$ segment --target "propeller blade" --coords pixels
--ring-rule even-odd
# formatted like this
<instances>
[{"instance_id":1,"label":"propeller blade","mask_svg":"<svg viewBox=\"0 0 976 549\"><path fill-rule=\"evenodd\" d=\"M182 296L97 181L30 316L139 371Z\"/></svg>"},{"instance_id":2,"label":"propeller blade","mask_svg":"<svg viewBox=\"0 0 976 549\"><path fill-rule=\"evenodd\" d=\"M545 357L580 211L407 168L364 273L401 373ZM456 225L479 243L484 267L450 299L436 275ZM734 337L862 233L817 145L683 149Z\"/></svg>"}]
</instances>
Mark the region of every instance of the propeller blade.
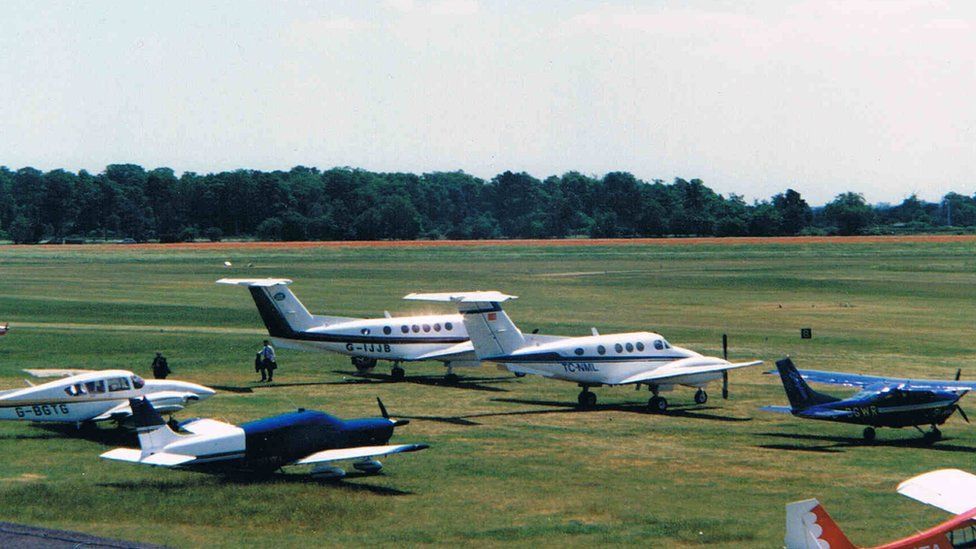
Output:
<instances>
[{"instance_id":1,"label":"propeller blade","mask_svg":"<svg viewBox=\"0 0 976 549\"><path fill-rule=\"evenodd\" d=\"M723 359L727 361L728 359L728 339L727 334L723 334L722 337Z\"/></svg>"},{"instance_id":2,"label":"propeller blade","mask_svg":"<svg viewBox=\"0 0 976 549\"><path fill-rule=\"evenodd\" d=\"M723 383L722 388L722 398L727 400L729 396L729 375L728 370L722 370L722 379Z\"/></svg>"},{"instance_id":3,"label":"propeller blade","mask_svg":"<svg viewBox=\"0 0 976 549\"><path fill-rule=\"evenodd\" d=\"M956 408L957 410L963 418L967 423L971 423L968 417L964 411L961 407L957 405Z\"/></svg>"},{"instance_id":4,"label":"propeller blade","mask_svg":"<svg viewBox=\"0 0 976 549\"><path fill-rule=\"evenodd\" d=\"M955 376L955 381L959 381L961 377L961 368L959 368L956 373Z\"/></svg>"},{"instance_id":5,"label":"propeller blade","mask_svg":"<svg viewBox=\"0 0 976 549\"><path fill-rule=\"evenodd\" d=\"M410 422L409 420L403 419L398 419L393 422L394 427L397 427L409 424Z\"/></svg>"},{"instance_id":6,"label":"propeller blade","mask_svg":"<svg viewBox=\"0 0 976 549\"><path fill-rule=\"evenodd\" d=\"M389 415L386 408L382 402L379 397L377 397L377 401L383 418L389 419Z\"/></svg>"}]
</instances>

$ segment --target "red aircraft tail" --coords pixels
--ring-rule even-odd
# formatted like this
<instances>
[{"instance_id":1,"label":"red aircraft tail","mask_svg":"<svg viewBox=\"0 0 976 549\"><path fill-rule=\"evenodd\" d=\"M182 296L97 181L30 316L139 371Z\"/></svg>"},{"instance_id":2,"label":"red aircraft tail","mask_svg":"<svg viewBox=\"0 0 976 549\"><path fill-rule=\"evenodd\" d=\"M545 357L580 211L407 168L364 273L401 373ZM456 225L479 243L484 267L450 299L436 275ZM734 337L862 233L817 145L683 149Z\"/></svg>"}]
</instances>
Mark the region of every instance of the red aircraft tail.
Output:
<instances>
[{"instance_id":1,"label":"red aircraft tail","mask_svg":"<svg viewBox=\"0 0 976 549\"><path fill-rule=\"evenodd\" d=\"M829 547L833 549L857 549L844 534L816 498L792 503L786 505L786 531L785 544L788 549L819 549L823 547Z\"/></svg>"}]
</instances>

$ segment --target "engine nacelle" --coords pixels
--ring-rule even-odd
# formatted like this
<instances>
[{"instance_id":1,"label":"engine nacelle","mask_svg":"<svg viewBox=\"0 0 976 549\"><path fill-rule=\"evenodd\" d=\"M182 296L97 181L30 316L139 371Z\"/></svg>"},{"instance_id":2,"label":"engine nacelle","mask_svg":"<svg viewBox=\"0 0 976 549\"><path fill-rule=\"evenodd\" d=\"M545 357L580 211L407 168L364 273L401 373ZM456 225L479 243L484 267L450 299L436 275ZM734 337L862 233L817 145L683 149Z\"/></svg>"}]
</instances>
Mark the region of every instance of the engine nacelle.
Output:
<instances>
[{"instance_id":1,"label":"engine nacelle","mask_svg":"<svg viewBox=\"0 0 976 549\"><path fill-rule=\"evenodd\" d=\"M317 479L331 480L340 479L347 475L346 473L342 468L326 464L321 464L314 467L310 473L310 477Z\"/></svg>"},{"instance_id":2,"label":"engine nacelle","mask_svg":"<svg viewBox=\"0 0 976 549\"><path fill-rule=\"evenodd\" d=\"M358 461L353 464L354 468L360 471L371 474L379 472L383 467L382 463L376 460L366 460L362 461Z\"/></svg>"}]
</instances>

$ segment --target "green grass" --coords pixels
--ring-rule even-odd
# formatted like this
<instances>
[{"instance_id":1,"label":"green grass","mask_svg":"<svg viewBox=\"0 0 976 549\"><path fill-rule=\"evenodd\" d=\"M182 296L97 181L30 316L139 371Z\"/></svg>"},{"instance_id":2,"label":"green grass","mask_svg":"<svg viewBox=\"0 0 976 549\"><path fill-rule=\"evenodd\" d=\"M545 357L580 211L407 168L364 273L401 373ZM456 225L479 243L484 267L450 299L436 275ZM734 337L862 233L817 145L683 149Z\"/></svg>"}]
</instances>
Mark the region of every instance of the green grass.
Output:
<instances>
[{"instance_id":1,"label":"green grass","mask_svg":"<svg viewBox=\"0 0 976 549\"><path fill-rule=\"evenodd\" d=\"M222 276L283 276L296 280L293 289L312 311L360 317L450 309L399 300L406 292L493 288L521 296L506 308L522 329L569 335L647 329L662 332L671 342L707 353L719 353L721 333L730 334L733 359L792 357L802 367L921 377L951 377L958 367L973 380L973 307L976 302L976 243L929 244L892 242L879 244L655 245L646 246L180 251L133 250L105 251L28 247L0 248L0 322L11 321L12 333L0 339L0 388L23 386L22 368L56 367L127 368L146 375L154 350L164 351L177 378L231 388L183 414L240 422L304 406L351 417L376 414L375 397L381 397L394 415L413 419L393 441L431 443L430 451L387 459L384 474L331 483L309 481L296 472L267 481L242 481L185 472L143 468L98 460L98 454L113 446L135 444L129 435L106 432L93 436L68 436L26 424L0 423L0 519L178 546L290 546L372 544L568 545L613 544L692 547L781 547L785 502L817 496L855 543L879 543L937 523L946 515L895 494L899 480L938 467L974 468L976 432L956 416L943 428L947 439L930 448L914 445L915 431L879 430L879 445L861 445L857 426L805 421L757 411L760 405L786 403L779 381L758 368L732 373L732 399L722 402L715 387L707 407L691 407L692 390L680 389L668 395L675 412L664 416L642 413L648 395L629 388L598 388L599 409L577 413L575 385L529 377L517 379L490 366L460 371L463 376L489 379L460 389L429 383L352 383L347 358L280 350L279 386L255 386L252 359L265 332L245 290L212 284ZM444 369L435 363L408 366L408 376L438 376ZM799 340L800 327L814 329L814 340Z\"/></svg>"}]
</instances>

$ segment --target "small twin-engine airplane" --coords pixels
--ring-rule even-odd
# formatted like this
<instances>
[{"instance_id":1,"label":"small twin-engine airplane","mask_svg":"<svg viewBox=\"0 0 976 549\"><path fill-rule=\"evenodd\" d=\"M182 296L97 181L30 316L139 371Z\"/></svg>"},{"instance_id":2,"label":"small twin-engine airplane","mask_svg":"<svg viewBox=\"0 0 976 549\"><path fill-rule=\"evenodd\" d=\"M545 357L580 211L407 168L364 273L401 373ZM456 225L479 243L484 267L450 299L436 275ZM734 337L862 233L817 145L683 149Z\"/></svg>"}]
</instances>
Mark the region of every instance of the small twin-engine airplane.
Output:
<instances>
[{"instance_id":1,"label":"small twin-engine airplane","mask_svg":"<svg viewBox=\"0 0 976 549\"><path fill-rule=\"evenodd\" d=\"M345 475L345 470L328 464L338 461L354 460L353 467L365 473L378 473L383 465L373 458L399 453L416 451L428 448L426 444L385 445L391 437L395 427L407 424L407 420L390 419L382 402L377 399L383 417L343 420L322 412L301 409L297 411L254 421L237 426L210 419L198 419L182 422L178 427L189 434L179 434L173 431L149 402L143 399L129 399L141 449L117 448L102 454L102 458L162 467L194 469L206 472L248 472L256 474L268 474L284 466L313 464L311 475L318 478L339 478Z\"/></svg>"},{"instance_id":2,"label":"small twin-engine airplane","mask_svg":"<svg viewBox=\"0 0 976 549\"><path fill-rule=\"evenodd\" d=\"M976 547L976 476L957 469L945 469L928 472L900 483L896 491L913 499L942 509L955 515L949 520L932 528L897 541L884 544L876 549L930 549L969 548ZM786 526L785 545L787 549L857 549L815 498L786 504Z\"/></svg>"},{"instance_id":3,"label":"small twin-engine airplane","mask_svg":"<svg viewBox=\"0 0 976 549\"><path fill-rule=\"evenodd\" d=\"M932 431L922 433L926 441L933 442L942 437L937 426L942 424L957 410L968 423L969 419L957 403L967 392L976 389L976 382L963 382L958 380L960 372L957 372L956 380L919 380L879 377L844 373L797 369L790 358L784 358L775 363L791 406L764 406L761 410L791 414L797 417L866 425L863 434L865 440L875 440L877 427L914 427L922 432L921 425L931 425ZM810 388L804 380L819 383L857 387L862 390L848 398L842 399L817 392Z\"/></svg>"},{"instance_id":4,"label":"small twin-engine airplane","mask_svg":"<svg viewBox=\"0 0 976 549\"><path fill-rule=\"evenodd\" d=\"M676 385L696 387L695 402L703 405L708 397L705 388L712 381L724 379L723 396L727 398L727 371L734 369L761 364L761 361L731 363L724 359L704 356L693 351L673 346L660 335L649 332L639 332L599 335L580 337L523 334L502 309L501 303L517 297L494 291L472 292L409 294L404 299L454 303L458 308L478 359L495 362L517 374L530 374L577 383L582 389L577 400L582 407L593 407L596 403L596 396L589 388L605 385L645 384L653 394L648 403L650 410L664 412L669 404L658 392L671 390Z\"/></svg>"},{"instance_id":5,"label":"small twin-engine airplane","mask_svg":"<svg viewBox=\"0 0 976 549\"><path fill-rule=\"evenodd\" d=\"M402 379L406 373L400 365L404 362L435 360L443 362L447 368L447 379L456 379L453 367L480 365L475 356L460 316L455 314L392 317L388 314L382 318L358 318L312 315L287 287L293 281L286 279L245 279L223 278L216 283L248 287L264 323L275 344L285 348L302 350L329 351L349 356L357 369L363 374L376 366L378 360L393 361L391 374L394 379Z\"/></svg>"},{"instance_id":6,"label":"small twin-engine airplane","mask_svg":"<svg viewBox=\"0 0 976 549\"><path fill-rule=\"evenodd\" d=\"M132 414L128 399L135 397L144 397L154 404L161 413L171 413L179 411L189 404L207 398L216 393L212 389L194 383L172 380L145 380L129 371L121 370L92 371L88 370L25 370L28 374L40 377L67 376L62 379L24 388L0 391L0 419L38 422L71 423L78 425L110 420L123 425Z\"/></svg>"}]
</instances>

